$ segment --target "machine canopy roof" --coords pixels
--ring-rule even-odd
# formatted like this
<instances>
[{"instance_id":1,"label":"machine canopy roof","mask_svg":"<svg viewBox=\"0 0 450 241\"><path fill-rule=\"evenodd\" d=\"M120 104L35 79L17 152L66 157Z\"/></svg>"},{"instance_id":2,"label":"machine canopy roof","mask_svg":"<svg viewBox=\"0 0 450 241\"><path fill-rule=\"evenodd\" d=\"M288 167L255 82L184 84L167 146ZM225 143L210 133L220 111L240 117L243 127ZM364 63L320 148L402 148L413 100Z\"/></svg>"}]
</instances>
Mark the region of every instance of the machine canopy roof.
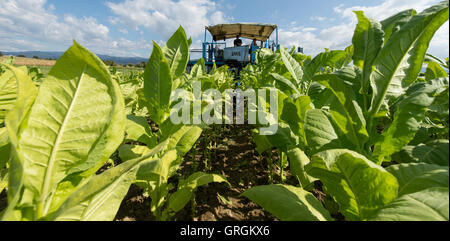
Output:
<instances>
[{"instance_id":1,"label":"machine canopy roof","mask_svg":"<svg viewBox=\"0 0 450 241\"><path fill-rule=\"evenodd\" d=\"M213 37L215 41L228 39L232 38L236 38L237 35L244 38L253 39L264 41L268 39L272 33L277 27L277 25L270 24L248 23L235 23L231 24L221 24L205 27L210 32Z\"/></svg>"}]
</instances>

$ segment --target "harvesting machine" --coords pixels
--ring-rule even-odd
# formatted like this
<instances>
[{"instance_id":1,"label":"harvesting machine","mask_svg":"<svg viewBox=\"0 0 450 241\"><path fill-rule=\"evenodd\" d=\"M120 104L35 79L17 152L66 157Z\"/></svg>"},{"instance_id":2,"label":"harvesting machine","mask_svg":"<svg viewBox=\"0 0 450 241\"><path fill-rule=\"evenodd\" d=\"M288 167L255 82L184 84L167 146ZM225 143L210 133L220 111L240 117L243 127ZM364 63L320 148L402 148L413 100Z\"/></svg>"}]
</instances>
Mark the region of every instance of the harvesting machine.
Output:
<instances>
[{"instance_id":1,"label":"harvesting machine","mask_svg":"<svg viewBox=\"0 0 450 241\"><path fill-rule=\"evenodd\" d=\"M250 23L234 23L230 24L221 24L205 27L205 33L202 45L202 49L190 49L191 53L201 53L204 60L206 70L209 71L215 63L217 67L224 65L229 66L232 71L238 76L241 69L250 63L253 63L255 59L254 51L262 47L271 49L274 51L279 49L278 38L278 30L277 25L272 24ZM252 41L256 38L257 46L250 44L244 44L240 46L227 46L227 39L236 39L237 35L238 37ZM188 66L188 71L199 60L190 60ZM271 38L271 36L275 31L275 38ZM209 31L210 36L207 35Z\"/></svg>"}]
</instances>

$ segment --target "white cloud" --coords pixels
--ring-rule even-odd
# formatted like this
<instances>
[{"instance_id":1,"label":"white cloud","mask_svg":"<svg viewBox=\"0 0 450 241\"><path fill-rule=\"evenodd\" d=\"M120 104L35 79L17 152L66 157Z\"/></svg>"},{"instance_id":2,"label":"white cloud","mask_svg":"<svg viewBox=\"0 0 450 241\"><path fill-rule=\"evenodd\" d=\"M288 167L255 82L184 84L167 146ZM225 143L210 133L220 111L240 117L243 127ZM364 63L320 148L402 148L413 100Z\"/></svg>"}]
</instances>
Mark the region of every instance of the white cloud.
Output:
<instances>
[{"instance_id":1,"label":"white cloud","mask_svg":"<svg viewBox=\"0 0 450 241\"><path fill-rule=\"evenodd\" d=\"M328 19L327 17L316 16L312 16L311 18L310 16L310 20L315 21L324 21Z\"/></svg>"},{"instance_id":2,"label":"white cloud","mask_svg":"<svg viewBox=\"0 0 450 241\"><path fill-rule=\"evenodd\" d=\"M380 21L401 11L412 8L420 12L438 2L438 0L417 0L413 1L407 0L385 0L379 5L367 7L363 6L355 6L345 7L342 3L333 9L340 17L341 23L312 33L308 27L299 27L291 26L286 29L280 29L280 40L282 45L286 47L290 47L294 45L303 47L306 54L316 55L318 53L323 51L323 48L336 49L343 49L351 44L353 32L357 23L357 20L353 11L358 10L364 11L365 15ZM436 33L430 44L429 51L432 54L440 57L444 57L448 56L449 48L449 25L448 20ZM315 20L320 21L321 17L311 17L311 20Z\"/></svg>"},{"instance_id":3,"label":"white cloud","mask_svg":"<svg viewBox=\"0 0 450 241\"><path fill-rule=\"evenodd\" d=\"M6 51L12 50L16 51L21 50L45 50L45 48L66 48L71 45L73 39L95 52L101 54L108 54L124 56L128 56L128 50L148 48L148 43L141 41L136 41L132 45L124 39L115 42L109 34L111 29L100 23L94 17L77 17L67 14L61 19L53 13L55 6L50 4L46 8L46 0L0 0L0 37L0 49ZM123 49L124 45L130 46L130 49Z\"/></svg>"},{"instance_id":4,"label":"white cloud","mask_svg":"<svg viewBox=\"0 0 450 241\"><path fill-rule=\"evenodd\" d=\"M379 5L367 7L363 6L354 6L345 8L342 4L334 8L334 11L345 17L353 18L354 14L353 11L358 10L364 11L365 15L371 18L377 19L378 20L382 20L399 12L408 9L414 9L418 12L420 12L434 4L440 1L435 0L413 0L415 1L407 0L386 0Z\"/></svg>"},{"instance_id":5,"label":"white cloud","mask_svg":"<svg viewBox=\"0 0 450 241\"><path fill-rule=\"evenodd\" d=\"M119 32L124 34L128 34L128 31L124 28L119 28L118 30Z\"/></svg>"},{"instance_id":6,"label":"white cloud","mask_svg":"<svg viewBox=\"0 0 450 241\"><path fill-rule=\"evenodd\" d=\"M119 3L107 2L106 4L116 16L112 18L110 22L114 24L122 23L132 29L136 30L140 27L146 28L155 33L160 35L165 39L171 36L176 29L181 25L186 31L188 36L196 37L203 33L205 26L228 21L223 12L217 10L217 4L211 0L126 0Z\"/></svg>"}]
</instances>

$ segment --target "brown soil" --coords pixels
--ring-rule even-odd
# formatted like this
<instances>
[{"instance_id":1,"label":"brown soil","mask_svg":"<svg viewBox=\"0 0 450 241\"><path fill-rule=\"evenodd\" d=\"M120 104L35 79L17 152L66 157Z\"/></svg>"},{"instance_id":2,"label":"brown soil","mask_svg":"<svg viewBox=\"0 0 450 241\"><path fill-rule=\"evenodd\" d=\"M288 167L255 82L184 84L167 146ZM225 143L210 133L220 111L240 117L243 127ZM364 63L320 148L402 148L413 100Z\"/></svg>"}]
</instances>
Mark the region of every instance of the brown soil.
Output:
<instances>
[{"instance_id":1,"label":"brown soil","mask_svg":"<svg viewBox=\"0 0 450 241\"><path fill-rule=\"evenodd\" d=\"M233 125L231 126L215 126L218 136L212 135L212 131L207 130L201 136L195 149L191 151L185 156L185 160L179 172L179 177L185 177L197 171L220 174L230 182L231 187L223 183L212 183L197 189L195 196L195 204L191 202L182 210L174 216L172 220L183 221L226 221L257 220L266 221L277 220L274 216L264 210L259 206L248 199L240 196L244 191L251 187L268 184L269 171L265 159L256 152L256 147L252 141L251 126L247 125ZM142 195L143 190L134 185L128 193L119 210L116 219L124 221L133 220L141 221L148 220L155 220L150 211L150 200ZM209 140L218 139L216 148L211 148L211 160L206 168L204 162L208 154L204 153ZM280 177L274 169L274 183L279 183ZM288 183L293 181L288 178Z\"/></svg>"}]
</instances>

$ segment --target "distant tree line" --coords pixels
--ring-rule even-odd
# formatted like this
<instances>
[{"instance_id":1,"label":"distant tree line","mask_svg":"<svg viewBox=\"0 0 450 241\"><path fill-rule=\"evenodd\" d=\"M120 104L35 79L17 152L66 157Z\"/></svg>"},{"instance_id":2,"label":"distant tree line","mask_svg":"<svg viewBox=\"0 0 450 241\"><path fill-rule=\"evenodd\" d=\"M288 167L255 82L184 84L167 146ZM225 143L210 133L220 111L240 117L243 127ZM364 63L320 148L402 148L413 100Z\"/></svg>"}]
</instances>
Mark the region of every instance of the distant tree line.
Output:
<instances>
[{"instance_id":1,"label":"distant tree line","mask_svg":"<svg viewBox=\"0 0 450 241\"><path fill-rule=\"evenodd\" d=\"M103 61L105 65L113 67L113 66L130 67L145 68L146 64L145 62L141 62L134 65L133 63L123 64L117 64L113 61L109 60L103 60Z\"/></svg>"}]
</instances>

